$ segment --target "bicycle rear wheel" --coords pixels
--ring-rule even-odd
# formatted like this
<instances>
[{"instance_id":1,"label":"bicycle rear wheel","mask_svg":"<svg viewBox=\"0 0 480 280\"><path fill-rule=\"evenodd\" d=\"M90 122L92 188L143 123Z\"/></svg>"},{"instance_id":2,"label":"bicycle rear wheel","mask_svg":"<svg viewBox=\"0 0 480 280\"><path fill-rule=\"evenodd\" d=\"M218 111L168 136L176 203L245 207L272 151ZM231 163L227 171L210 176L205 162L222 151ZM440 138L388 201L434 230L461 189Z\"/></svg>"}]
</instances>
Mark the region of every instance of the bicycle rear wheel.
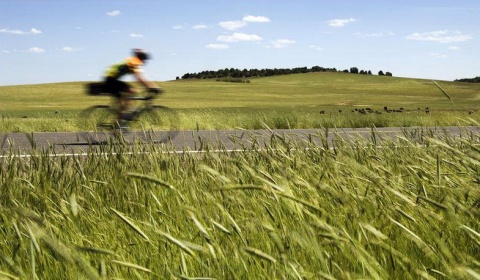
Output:
<instances>
[{"instance_id":1,"label":"bicycle rear wheel","mask_svg":"<svg viewBox=\"0 0 480 280\"><path fill-rule=\"evenodd\" d=\"M97 105L88 108L82 111L80 115L80 121L85 124L89 127L93 127L97 130L112 130L118 127L117 120L117 111L112 107L108 105Z\"/></svg>"}]
</instances>

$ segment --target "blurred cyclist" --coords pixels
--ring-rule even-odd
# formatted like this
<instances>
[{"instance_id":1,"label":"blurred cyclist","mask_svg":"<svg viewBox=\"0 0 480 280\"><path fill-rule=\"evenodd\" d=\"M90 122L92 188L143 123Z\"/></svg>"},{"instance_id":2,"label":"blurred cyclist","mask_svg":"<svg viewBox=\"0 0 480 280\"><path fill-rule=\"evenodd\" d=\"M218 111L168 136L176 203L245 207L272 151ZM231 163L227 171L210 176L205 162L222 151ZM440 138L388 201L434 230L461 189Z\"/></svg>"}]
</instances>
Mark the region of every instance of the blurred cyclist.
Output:
<instances>
[{"instance_id":1,"label":"blurred cyclist","mask_svg":"<svg viewBox=\"0 0 480 280\"><path fill-rule=\"evenodd\" d=\"M133 49L133 56L121 62L111 66L105 73L105 86L104 91L118 98L119 104L118 120L121 122L129 119L131 115L129 111L132 101L125 95L135 95L138 91L127 83L119 79L128 74L133 74L137 81L141 83L146 88L153 92L158 92L159 90L156 84L146 79L143 75L143 71L142 67L150 57L147 53L140 49Z\"/></svg>"}]
</instances>

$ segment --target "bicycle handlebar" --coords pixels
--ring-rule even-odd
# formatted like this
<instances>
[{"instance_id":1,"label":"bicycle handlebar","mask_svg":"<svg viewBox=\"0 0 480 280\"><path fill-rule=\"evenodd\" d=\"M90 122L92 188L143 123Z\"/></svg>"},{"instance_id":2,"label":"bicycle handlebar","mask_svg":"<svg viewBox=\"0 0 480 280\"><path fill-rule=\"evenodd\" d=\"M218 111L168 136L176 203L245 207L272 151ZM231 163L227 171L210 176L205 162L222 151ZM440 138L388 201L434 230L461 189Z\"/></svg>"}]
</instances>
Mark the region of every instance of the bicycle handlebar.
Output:
<instances>
[{"instance_id":1,"label":"bicycle handlebar","mask_svg":"<svg viewBox=\"0 0 480 280\"><path fill-rule=\"evenodd\" d=\"M148 91L149 93L153 93L158 94L163 92L162 89L158 88L149 88Z\"/></svg>"},{"instance_id":2,"label":"bicycle handlebar","mask_svg":"<svg viewBox=\"0 0 480 280\"><path fill-rule=\"evenodd\" d=\"M150 88L144 91L148 93L148 95L146 96L129 96L125 98L131 100L144 101L151 100L157 97L158 95L163 93L164 92L162 89L158 88Z\"/></svg>"}]
</instances>

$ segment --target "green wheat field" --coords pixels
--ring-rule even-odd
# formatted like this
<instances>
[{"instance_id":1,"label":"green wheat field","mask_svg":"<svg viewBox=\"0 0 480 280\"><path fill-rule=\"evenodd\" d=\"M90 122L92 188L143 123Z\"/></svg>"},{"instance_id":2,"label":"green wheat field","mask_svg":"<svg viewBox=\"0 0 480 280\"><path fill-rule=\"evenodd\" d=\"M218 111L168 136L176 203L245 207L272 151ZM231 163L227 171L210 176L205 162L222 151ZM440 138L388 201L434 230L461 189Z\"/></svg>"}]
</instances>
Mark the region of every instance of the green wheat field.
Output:
<instances>
[{"instance_id":1,"label":"green wheat field","mask_svg":"<svg viewBox=\"0 0 480 280\"><path fill-rule=\"evenodd\" d=\"M196 129L230 129L234 128L255 129L261 128L265 125L272 128L373 127L467 125L472 120L479 121L480 84L476 84L342 73L325 73L296 74L264 78L251 79L249 83L240 83L218 82L214 80L183 80L158 83L166 92L155 102L173 108L178 116L177 128L189 130ZM65 131L91 131L95 129L95 124L79 117L80 111L92 105L110 103L110 98L89 96L85 95L85 83L61 83L19 86L0 86L0 132ZM370 108L372 113L360 114L358 110ZM155 129L169 129L169 127L155 127ZM394 113L386 113L385 107ZM403 113L396 113L402 109Z\"/></svg>"},{"instance_id":2,"label":"green wheat field","mask_svg":"<svg viewBox=\"0 0 480 280\"><path fill-rule=\"evenodd\" d=\"M235 152L205 148L203 153L179 152L152 144L123 145L120 139L82 156L53 155L53 150L33 150L29 155L20 157L13 149L0 157L0 279L416 279L480 279L480 135L466 132L456 139L446 136L431 139L426 132L422 143L414 143L405 138L386 140L379 147L373 128L371 137L347 142L338 137L331 145L324 137L324 130L345 126L383 126L478 125L478 101L480 90L478 85L385 77L324 73L257 79L245 84L224 83L207 80L165 82L160 85L168 92L157 101L178 111L181 129L207 129L273 127L319 127L319 134L298 142L281 135L273 135L266 145L254 145ZM94 128L76 119L81 108L107 101L84 96L81 82L47 85L0 87L1 131L76 131ZM367 107L382 113L359 114L357 109ZM403 108L402 112L387 113L383 107L395 109ZM319 138L324 145L313 144L313 138Z\"/></svg>"}]
</instances>

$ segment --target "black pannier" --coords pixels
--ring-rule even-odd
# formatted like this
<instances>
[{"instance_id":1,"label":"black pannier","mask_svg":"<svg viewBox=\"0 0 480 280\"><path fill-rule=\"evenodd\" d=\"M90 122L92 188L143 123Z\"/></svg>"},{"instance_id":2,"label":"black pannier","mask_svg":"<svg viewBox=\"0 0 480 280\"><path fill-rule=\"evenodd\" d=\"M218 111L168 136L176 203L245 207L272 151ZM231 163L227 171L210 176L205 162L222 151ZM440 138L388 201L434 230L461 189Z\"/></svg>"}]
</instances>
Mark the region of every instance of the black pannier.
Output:
<instances>
[{"instance_id":1,"label":"black pannier","mask_svg":"<svg viewBox=\"0 0 480 280\"><path fill-rule=\"evenodd\" d=\"M105 85L106 84L98 82L96 83L90 83L86 85L87 89L87 93L90 95L110 95L104 91Z\"/></svg>"}]
</instances>

